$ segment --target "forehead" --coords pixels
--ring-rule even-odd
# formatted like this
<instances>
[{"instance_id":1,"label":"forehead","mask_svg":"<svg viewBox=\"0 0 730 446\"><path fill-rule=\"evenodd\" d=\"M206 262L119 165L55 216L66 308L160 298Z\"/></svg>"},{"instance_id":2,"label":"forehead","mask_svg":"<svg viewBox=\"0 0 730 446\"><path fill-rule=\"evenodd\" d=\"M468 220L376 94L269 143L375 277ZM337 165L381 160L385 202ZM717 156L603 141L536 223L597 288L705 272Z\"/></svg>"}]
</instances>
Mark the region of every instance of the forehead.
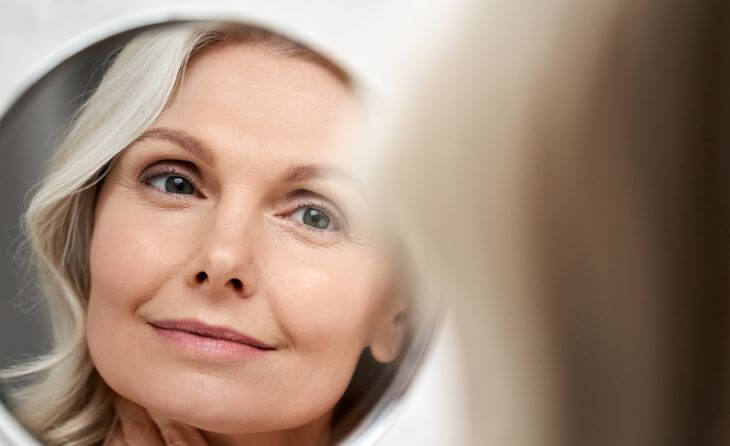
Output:
<instances>
[{"instance_id":1,"label":"forehead","mask_svg":"<svg viewBox=\"0 0 730 446\"><path fill-rule=\"evenodd\" d=\"M202 140L214 151L231 151L235 148L244 155L248 150L273 150L272 155L290 155L313 161L323 158L331 162L342 154L342 147L336 140L356 129L359 112L355 98L347 86L328 69L312 61L279 53L269 47L237 42L218 44L204 49L193 57L183 75L180 86L171 103L152 125L182 129Z\"/></svg>"}]
</instances>

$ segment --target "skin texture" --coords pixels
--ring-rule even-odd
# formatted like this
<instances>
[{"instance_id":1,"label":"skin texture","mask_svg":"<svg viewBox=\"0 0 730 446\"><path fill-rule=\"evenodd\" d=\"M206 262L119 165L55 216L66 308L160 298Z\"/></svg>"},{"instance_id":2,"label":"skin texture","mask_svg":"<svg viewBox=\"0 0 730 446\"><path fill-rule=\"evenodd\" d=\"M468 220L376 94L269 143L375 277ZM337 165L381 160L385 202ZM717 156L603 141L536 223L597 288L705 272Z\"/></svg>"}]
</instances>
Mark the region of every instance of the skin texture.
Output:
<instances>
[{"instance_id":1,"label":"skin texture","mask_svg":"<svg viewBox=\"0 0 730 446\"><path fill-rule=\"evenodd\" d=\"M357 129L358 107L349 89L325 68L313 62L276 53L266 47L227 42L207 48L194 56L171 104L148 129L155 129L119 154L98 195L90 253L91 283L86 336L93 361L102 378L119 396L145 409L157 421L178 423L199 429L208 444L320 444L326 442L332 409L346 389L362 350L368 348L383 363L396 357L402 337L399 315L404 309L394 286L393 268L383 244L373 228L380 224L361 188L348 178L347 138ZM269 345L273 350L252 350L243 356L222 355L171 343L149 324L164 319L192 319L235 330ZM325 230L307 226L304 215L310 207L326 213L331 222ZM199 146L197 153L169 136L182 132ZM165 182L176 180L185 186L180 190L167 190Z\"/></svg>"}]
</instances>

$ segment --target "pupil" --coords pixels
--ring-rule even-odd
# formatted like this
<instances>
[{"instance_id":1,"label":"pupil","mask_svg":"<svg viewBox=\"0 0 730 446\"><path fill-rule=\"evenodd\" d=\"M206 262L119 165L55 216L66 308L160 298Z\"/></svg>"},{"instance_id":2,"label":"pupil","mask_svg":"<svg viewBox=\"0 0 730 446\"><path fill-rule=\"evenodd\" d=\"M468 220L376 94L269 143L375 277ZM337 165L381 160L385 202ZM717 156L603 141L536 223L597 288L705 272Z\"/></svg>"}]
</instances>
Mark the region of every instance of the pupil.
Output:
<instances>
[{"instance_id":1,"label":"pupil","mask_svg":"<svg viewBox=\"0 0 730 446\"><path fill-rule=\"evenodd\" d=\"M304 223L311 226L321 229L326 229L329 225L329 218L323 213L316 209L310 208L305 211L303 218Z\"/></svg>"},{"instance_id":2,"label":"pupil","mask_svg":"<svg viewBox=\"0 0 730 446\"><path fill-rule=\"evenodd\" d=\"M184 179L178 176L169 176L166 182L166 189L168 192L188 194L192 194L192 186Z\"/></svg>"}]
</instances>

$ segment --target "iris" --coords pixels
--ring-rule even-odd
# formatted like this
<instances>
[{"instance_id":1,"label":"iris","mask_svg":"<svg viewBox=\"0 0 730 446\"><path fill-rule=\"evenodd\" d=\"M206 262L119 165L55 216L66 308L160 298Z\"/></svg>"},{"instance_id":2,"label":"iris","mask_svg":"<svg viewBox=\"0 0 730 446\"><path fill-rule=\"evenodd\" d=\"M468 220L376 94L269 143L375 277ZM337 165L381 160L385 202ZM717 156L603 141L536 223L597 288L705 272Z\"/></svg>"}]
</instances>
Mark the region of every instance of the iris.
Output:
<instances>
[{"instance_id":1,"label":"iris","mask_svg":"<svg viewBox=\"0 0 730 446\"><path fill-rule=\"evenodd\" d=\"M318 210L314 208L308 208L304 211L302 219L303 223L318 229L327 229L330 223L330 219L325 213Z\"/></svg>"}]
</instances>

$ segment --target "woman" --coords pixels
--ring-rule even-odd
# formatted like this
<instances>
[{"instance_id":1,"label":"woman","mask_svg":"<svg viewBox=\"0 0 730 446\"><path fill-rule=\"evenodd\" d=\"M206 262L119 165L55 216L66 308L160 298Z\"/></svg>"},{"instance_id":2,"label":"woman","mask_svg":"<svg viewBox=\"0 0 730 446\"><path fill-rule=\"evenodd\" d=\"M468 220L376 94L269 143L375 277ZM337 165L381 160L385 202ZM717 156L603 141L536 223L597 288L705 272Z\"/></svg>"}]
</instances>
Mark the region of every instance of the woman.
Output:
<instances>
[{"instance_id":1,"label":"woman","mask_svg":"<svg viewBox=\"0 0 730 446\"><path fill-rule=\"evenodd\" d=\"M117 417L128 408L144 409L158 426L185 425L207 444L327 444L337 440L352 422L341 416L357 374L377 363L376 375L382 376L404 351L406 298L384 231L384 217L363 193L352 170L345 147L352 145L362 113L345 72L318 54L268 31L229 25L204 27L180 26L138 35L122 50L81 112L52 160L48 174L29 206L25 224L53 321L55 345L52 355L5 373L4 377L33 377L14 397L17 416L47 444L85 445L116 441L130 430Z\"/></svg>"}]
</instances>

